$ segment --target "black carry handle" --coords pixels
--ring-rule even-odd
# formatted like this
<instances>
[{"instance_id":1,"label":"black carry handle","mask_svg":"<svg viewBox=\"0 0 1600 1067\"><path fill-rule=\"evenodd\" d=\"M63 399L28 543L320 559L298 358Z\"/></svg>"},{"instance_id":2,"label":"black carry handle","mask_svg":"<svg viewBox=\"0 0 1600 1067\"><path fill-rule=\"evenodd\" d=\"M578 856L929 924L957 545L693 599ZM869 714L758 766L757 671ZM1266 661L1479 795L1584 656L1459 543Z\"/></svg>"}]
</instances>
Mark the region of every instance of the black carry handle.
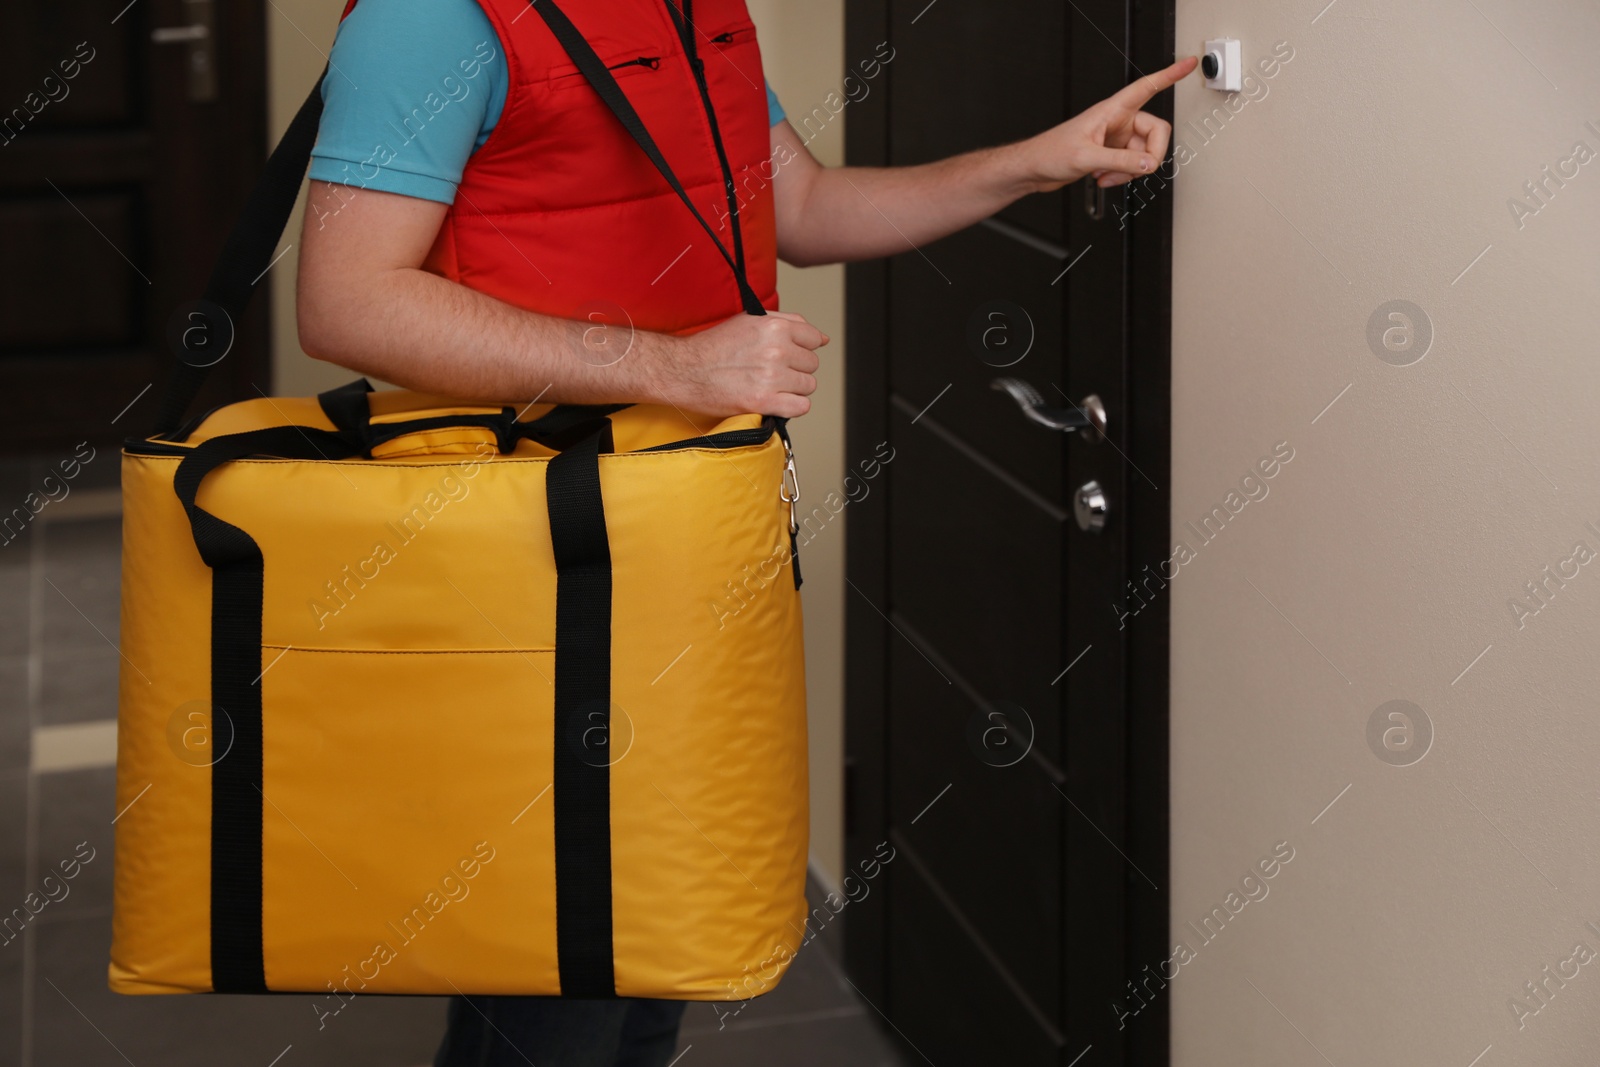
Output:
<instances>
[{"instance_id":1,"label":"black carry handle","mask_svg":"<svg viewBox=\"0 0 1600 1067\"><path fill-rule=\"evenodd\" d=\"M234 461L250 457L297 460L337 461L362 455L362 446L342 427L338 432L305 425L279 425L223 435L206 440L185 455L174 473L173 488L189 519L197 550L206 564L213 569L258 555L250 536L212 515L196 503L200 487L210 473ZM524 436L562 453L573 452L593 456L613 451L611 425L605 406L564 405L530 422L513 422L510 449ZM466 415L399 423L409 432L429 428L415 423L436 421L449 426L481 424L460 422ZM341 388L345 392L365 383L364 379ZM568 460L561 465L566 469L583 460Z\"/></svg>"},{"instance_id":2,"label":"black carry handle","mask_svg":"<svg viewBox=\"0 0 1600 1067\"><path fill-rule=\"evenodd\" d=\"M712 228L695 206L614 77L584 37L552 0L529 0L530 5L544 20L574 63L695 217L734 274L744 312L754 315L766 315L766 310L750 285L740 264L728 252ZM736 227L733 232L742 262L742 241ZM725 179L731 186L733 177L725 172Z\"/></svg>"},{"instance_id":3,"label":"black carry handle","mask_svg":"<svg viewBox=\"0 0 1600 1067\"><path fill-rule=\"evenodd\" d=\"M276 458L335 461L355 455L355 447L339 435L316 427L285 425L252 430L208 439L183 457L174 475L174 490L189 519L196 546L204 562L214 569L259 554L248 534L202 509L196 502L200 486L208 474L227 463L250 456L268 456Z\"/></svg>"},{"instance_id":4,"label":"black carry handle","mask_svg":"<svg viewBox=\"0 0 1600 1067\"><path fill-rule=\"evenodd\" d=\"M372 424L369 398L374 389L365 377L318 394L317 399L324 413L334 425L339 435L357 449L361 456L372 458L372 448L391 440L425 430L464 427L480 427L494 432L499 452L511 453L521 439L528 438L559 451L578 440L578 432L592 429L598 420L631 406L627 404L590 405L572 404L557 405L536 419L518 422L516 408L506 405L496 414L455 414L428 416L388 423Z\"/></svg>"}]
</instances>

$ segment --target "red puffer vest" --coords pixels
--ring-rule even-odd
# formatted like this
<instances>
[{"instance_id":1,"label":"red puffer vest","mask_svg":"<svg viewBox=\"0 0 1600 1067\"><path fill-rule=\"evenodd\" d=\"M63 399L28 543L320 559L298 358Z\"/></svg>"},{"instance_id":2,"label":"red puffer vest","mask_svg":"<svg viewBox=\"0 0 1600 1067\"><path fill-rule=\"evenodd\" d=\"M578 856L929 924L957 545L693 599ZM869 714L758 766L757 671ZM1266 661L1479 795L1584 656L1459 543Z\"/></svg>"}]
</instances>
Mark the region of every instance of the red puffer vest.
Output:
<instances>
[{"instance_id":1,"label":"red puffer vest","mask_svg":"<svg viewBox=\"0 0 1600 1067\"><path fill-rule=\"evenodd\" d=\"M690 333L740 313L741 301L732 273L706 233L573 64L542 19L530 12L527 0L478 0L497 31L509 78L506 106L487 140L472 156L424 268L524 309L572 319L599 305L618 305L632 326L664 332ZM764 75L754 27L743 0L699 0L691 5L696 50L715 117L715 132L666 0L603 0L562 6L611 71L692 199L731 255L734 251L729 201L714 139L718 132L731 170L750 285L768 310L777 310L776 244Z\"/></svg>"}]
</instances>

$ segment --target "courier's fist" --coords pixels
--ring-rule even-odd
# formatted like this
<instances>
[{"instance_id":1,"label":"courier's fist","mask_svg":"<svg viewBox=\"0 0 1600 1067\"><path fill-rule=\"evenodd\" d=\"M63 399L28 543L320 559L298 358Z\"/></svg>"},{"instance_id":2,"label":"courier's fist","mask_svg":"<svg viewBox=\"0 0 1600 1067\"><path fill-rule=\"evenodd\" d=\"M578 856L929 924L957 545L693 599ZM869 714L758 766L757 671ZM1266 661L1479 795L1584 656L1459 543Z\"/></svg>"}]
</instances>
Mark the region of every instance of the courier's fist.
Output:
<instances>
[{"instance_id":1,"label":"courier's fist","mask_svg":"<svg viewBox=\"0 0 1600 1067\"><path fill-rule=\"evenodd\" d=\"M793 418L809 412L809 396L817 389L815 374L820 362L815 350L828 343L829 338L797 313L771 312L763 316L742 313L688 337L677 339L660 363L655 390L662 400L689 411L718 416L752 413Z\"/></svg>"}]
</instances>

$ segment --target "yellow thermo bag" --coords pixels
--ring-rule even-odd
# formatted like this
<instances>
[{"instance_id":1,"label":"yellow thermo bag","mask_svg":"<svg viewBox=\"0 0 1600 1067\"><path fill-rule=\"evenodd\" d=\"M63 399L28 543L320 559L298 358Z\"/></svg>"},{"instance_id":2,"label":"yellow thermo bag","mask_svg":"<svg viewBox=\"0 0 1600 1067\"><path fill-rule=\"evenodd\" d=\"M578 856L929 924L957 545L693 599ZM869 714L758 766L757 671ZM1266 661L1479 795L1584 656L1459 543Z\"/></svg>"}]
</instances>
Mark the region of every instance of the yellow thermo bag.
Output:
<instances>
[{"instance_id":1,"label":"yellow thermo bag","mask_svg":"<svg viewBox=\"0 0 1600 1067\"><path fill-rule=\"evenodd\" d=\"M739 1001L766 989L803 938L807 768L801 616L785 488L786 445L774 420L749 415L691 426L673 409L536 409L522 422L508 410L462 408L404 392L365 393L365 382L313 399L260 398L220 408L179 441L128 442L123 455L124 535L113 988L123 992L255 990L610 995ZM325 414L370 398L369 458Z\"/></svg>"}]
</instances>

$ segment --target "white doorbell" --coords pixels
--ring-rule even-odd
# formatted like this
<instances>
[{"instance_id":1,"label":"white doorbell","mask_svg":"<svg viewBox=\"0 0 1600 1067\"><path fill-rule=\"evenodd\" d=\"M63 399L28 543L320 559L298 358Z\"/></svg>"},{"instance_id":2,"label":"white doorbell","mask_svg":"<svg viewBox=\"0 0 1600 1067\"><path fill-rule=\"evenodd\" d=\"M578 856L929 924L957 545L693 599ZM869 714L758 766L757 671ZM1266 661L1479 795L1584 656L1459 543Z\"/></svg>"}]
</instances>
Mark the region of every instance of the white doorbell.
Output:
<instances>
[{"instance_id":1,"label":"white doorbell","mask_svg":"<svg viewBox=\"0 0 1600 1067\"><path fill-rule=\"evenodd\" d=\"M1234 39L1215 39L1206 41L1201 57L1200 65L1205 87L1230 93L1242 90L1242 52L1240 40Z\"/></svg>"}]
</instances>

